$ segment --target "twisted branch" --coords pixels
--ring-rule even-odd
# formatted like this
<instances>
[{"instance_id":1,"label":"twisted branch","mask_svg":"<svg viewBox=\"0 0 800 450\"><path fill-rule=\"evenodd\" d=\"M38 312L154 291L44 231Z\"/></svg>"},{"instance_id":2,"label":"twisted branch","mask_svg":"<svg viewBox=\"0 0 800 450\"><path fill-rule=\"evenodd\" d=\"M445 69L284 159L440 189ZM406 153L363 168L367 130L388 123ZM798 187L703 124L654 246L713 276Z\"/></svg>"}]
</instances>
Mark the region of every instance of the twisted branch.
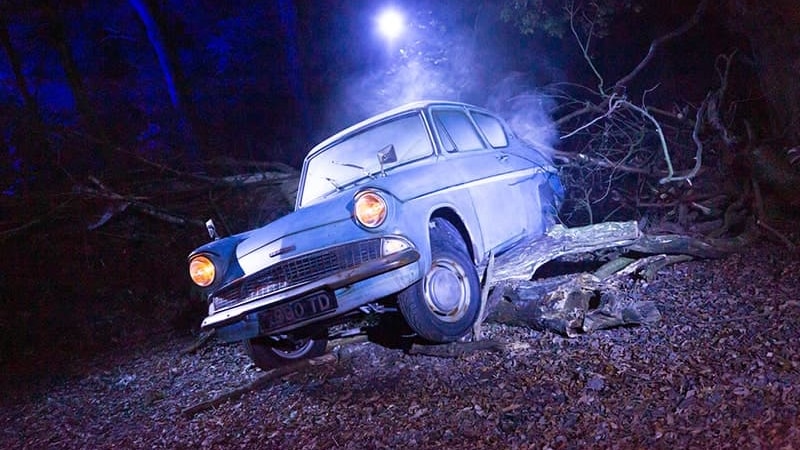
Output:
<instances>
[{"instance_id":1,"label":"twisted branch","mask_svg":"<svg viewBox=\"0 0 800 450\"><path fill-rule=\"evenodd\" d=\"M704 14L708 4L708 0L701 0L691 18L678 28L652 41L647 54L645 56L634 69L615 83L615 88L623 88L643 70L652 59L659 46L670 40L674 39L686 33L698 23L701 16Z\"/></svg>"}]
</instances>

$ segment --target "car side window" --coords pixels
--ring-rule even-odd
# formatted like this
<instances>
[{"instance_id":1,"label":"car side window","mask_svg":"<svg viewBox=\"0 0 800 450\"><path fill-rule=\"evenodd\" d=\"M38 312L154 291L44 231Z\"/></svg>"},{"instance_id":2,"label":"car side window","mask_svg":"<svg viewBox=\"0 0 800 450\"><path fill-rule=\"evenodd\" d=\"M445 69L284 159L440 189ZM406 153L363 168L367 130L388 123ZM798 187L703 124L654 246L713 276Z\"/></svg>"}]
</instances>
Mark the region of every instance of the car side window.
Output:
<instances>
[{"instance_id":1,"label":"car side window","mask_svg":"<svg viewBox=\"0 0 800 450\"><path fill-rule=\"evenodd\" d=\"M497 148L508 147L508 138L504 128L500 121L496 118L487 114L474 112L473 116L478 126L486 137L492 147Z\"/></svg>"},{"instance_id":2,"label":"car side window","mask_svg":"<svg viewBox=\"0 0 800 450\"><path fill-rule=\"evenodd\" d=\"M466 114L462 110L449 109L433 110L434 120L439 131L440 137L445 150L449 152L475 150L484 148L483 142Z\"/></svg>"}]
</instances>

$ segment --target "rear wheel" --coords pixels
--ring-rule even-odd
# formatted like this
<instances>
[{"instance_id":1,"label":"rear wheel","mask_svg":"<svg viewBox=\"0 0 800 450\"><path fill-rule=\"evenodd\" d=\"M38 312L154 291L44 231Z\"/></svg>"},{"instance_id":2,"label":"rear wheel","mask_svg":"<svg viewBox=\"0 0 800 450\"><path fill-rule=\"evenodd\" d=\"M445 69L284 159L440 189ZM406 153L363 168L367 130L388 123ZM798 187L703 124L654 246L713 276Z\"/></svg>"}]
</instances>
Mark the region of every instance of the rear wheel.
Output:
<instances>
[{"instance_id":1,"label":"rear wheel","mask_svg":"<svg viewBox=\"0 0 800 450\"><path fill-rule=\"evenodd\" d=\"M255 365L263 370L270 370L296 361L319 356L325 353L327 342L327 337L305 337L299 338L291 336L283 336L279 337L261 337L245 340L245 348Z\"/></svg>"},{"instance_id":2,"label":"rear wheel","mask_svg":"<svg viewBox=\"0 0 800 450\"><path fill-rule=\"evenodd\" d=\"M437 343L452 342L469 332L478 316L480 299L480 286L477 272L469 256L466 245L455 227L444 219L437 218L432 220L430 233L432 258L431 267L422 279L399 294L398 305L409 326L422 338Z\"/></svg>"}]
</instances>

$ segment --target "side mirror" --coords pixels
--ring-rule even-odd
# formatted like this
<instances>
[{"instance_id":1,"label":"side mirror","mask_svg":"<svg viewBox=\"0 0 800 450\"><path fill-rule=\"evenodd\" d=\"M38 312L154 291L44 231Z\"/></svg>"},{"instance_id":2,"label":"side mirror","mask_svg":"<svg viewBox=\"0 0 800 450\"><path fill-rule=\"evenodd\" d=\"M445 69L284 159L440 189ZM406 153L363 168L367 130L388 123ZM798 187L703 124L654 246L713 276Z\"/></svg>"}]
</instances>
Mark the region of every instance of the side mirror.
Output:
<instances>
[{"instance_id":1,"label":"side mirror","mask_svg":"<svg viewBox=\"0 0 800 450\"><path fill-rule=\"evenodd\" d=\"M385 176L384 168L385 164L393 163L397 161L397 156L393 144L389 144L377 152L377 156L380 166L380 171L382 176Z\"/></svg>"},{"instance_id":2,"label":"side mirror","mask_svg":"<svg viewBox=\"0 0 800 450\"><path fill-rule=\"evenodd\" d=\"M210 238L213 240L217 240L220 238L215 226L215 225L212 219L209 219L205 224Z\"/></svg>"}]
</instances>

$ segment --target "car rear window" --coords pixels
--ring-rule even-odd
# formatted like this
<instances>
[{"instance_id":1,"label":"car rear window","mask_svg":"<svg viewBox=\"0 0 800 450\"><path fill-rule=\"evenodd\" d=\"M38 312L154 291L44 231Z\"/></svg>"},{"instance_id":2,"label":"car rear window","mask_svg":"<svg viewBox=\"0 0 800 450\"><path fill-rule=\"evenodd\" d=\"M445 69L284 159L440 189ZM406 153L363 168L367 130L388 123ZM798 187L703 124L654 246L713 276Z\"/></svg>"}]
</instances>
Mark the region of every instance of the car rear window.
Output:
<instances>
[{"instance_id":1,"label":"car rear window","mask_svg":"<svg viewBox=\"0 0 800 450\"><path fill-rule=\"evenodd\" d=\"M503 126L497 118L483 113L473 113L473 117L481 130L488 140L491 146L495 148L508 147L508 139Z\"/></svg>"},{"instance_id":2,"label":"car rear window","mask_svg":"<svg viewBox=\"0 0 800 450\"><path fill-rule=\"evenodd\" d=\"M485 148L479 135L475 129L472 123L464 112L460 110L451 109L433 110L434 119L439 130L440 138L445 150L449 152L475 150Z\"/></svg>"}]
</instances>

